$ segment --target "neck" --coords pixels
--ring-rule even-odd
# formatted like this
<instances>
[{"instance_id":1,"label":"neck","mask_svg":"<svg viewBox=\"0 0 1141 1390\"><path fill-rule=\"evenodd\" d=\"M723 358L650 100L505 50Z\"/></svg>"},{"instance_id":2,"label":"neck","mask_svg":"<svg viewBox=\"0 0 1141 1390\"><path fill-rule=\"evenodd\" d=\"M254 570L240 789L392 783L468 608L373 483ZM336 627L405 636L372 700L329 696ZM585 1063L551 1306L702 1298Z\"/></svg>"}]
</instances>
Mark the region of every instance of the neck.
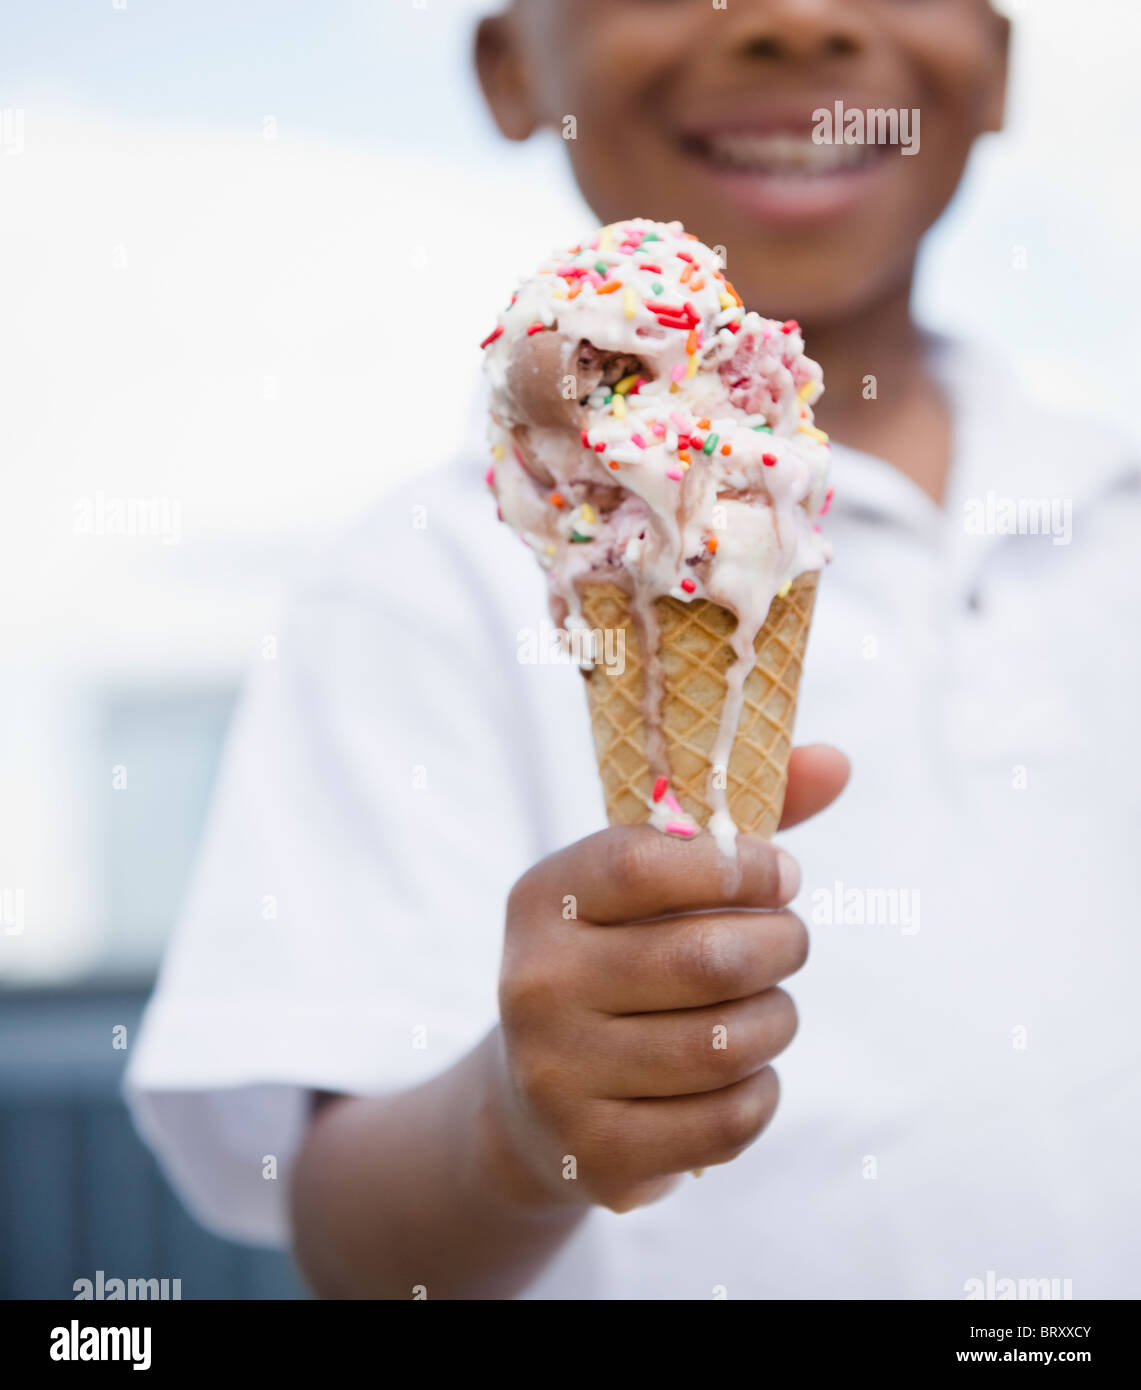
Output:
<instances>
[{"instance_id":1,"label":"neck","mask_svg":"<svg viewBox=\"0 0 1141 1390\"><path fill-rule=\"evenodd\" d=\"M821 425L840 442L887 460L906 474L938 502L942 502L950 460L951 418L946 402L927 362L927 339L910 314L911 276L899 287L859 314L840 321L808 323L805 332L809 352L823 366L826 391L819 412Z\"/></svg>"}]
</instances>

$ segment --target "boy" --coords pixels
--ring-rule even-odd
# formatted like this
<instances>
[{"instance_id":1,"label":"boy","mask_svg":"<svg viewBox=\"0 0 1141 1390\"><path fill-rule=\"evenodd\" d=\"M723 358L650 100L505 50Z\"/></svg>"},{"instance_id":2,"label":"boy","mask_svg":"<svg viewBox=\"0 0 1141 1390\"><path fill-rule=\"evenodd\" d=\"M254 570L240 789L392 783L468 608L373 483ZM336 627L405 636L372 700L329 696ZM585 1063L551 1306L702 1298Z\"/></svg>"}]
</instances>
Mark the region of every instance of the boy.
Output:
<instances>
[{"instance_id":1,"label":"boy","mask_svg":"<svg viewBox=\"0 0 1141 1390\"><path fill-rule=\"evenodd\" d=\"M520 0L478 31L479 77L501 131L514 140L575 114L574 173L599 218L675 218L726 253L730 275L750 308L799 320L828 385L821 421L835 439L834 565L824 577L803 685L801 732L831 736L853 751L860 775L836 809L787 842L800 850L815 960L797 983L801 1035L782 1066L785 1097L777 1123L774 1059L791 1041L798 1017L780 982L805 963L807 930L789 909L802 873L785 849L743 839L740 875L728 881L706 837L678 844L646 827L604 830L583 697L571 670L518 664L514 638L542 616L542 584L529 556L496 527L473 462L419 484L359 527L304 598L240 715L198 884L168 959L129 1081L138 1121L205 1220L253 1240L293 1241L316 1291L345 1297L964 1297L1006 1278L1068 1281L1076 1298L1141 1292L1127 1236L1140 1212L1131 1174L1141 1087L1129 981L1139 950L1121 909L1135 900L1133 784L1105 765L1132 752L1135 657L1123 647L1141 598L1125 559L1139 518L1134 459L1087 425L1034 417L998 365L923 334L908 308L919 241L953 194L974 139L1002 121L1008 27L985 0L736 0L720 9L699 0ZM843 155L811 141L814 111L843 108L921 113L919 152L869 145ZM794 755L785 826L821 812L846 782L845 758L816 745ZM994 523L990 496L1067 525L1020 535Z\"/></svg>"}]
</instances>

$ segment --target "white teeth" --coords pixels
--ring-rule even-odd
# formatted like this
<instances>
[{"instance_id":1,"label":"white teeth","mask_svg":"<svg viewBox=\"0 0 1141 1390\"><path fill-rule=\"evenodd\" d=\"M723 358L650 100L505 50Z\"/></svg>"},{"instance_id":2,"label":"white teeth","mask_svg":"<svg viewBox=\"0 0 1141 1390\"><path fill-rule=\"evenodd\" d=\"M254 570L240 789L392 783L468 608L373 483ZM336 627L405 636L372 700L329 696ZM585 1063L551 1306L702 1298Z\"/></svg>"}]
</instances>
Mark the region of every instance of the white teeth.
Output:
<instances>
[{"instance_id":1,"label":"white teeth","mask_svg":"<svg viewBox=\"0 0 1141 1390\"><path fill-rule=\"evenodd\" d=\"M797 135L789 133L763 134L744 132L725 132L708 137L704 144L708 156L715 162L729 167L767 173L809 176L822 175L859 166L875 156L875 150L867 145L817 144L810 135Z\"/></svg>"}]
</instances>

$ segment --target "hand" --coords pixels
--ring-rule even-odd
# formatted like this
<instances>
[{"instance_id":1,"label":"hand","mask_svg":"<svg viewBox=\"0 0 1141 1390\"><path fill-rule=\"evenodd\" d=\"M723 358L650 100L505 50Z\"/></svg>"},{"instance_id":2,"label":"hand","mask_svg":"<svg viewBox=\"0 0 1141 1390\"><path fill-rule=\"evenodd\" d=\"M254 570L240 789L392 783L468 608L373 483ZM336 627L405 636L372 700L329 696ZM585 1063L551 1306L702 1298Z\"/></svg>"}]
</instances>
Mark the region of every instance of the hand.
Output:
<instances>
[{"instance_id":1,"label":"hand","mask_svg":"<svg viewBox=\"0 0 1141 1390\"><path fill-rule=\"evenodd\" d=\"M798 917L783 909L799 889L800 873L792 858L764 839L740 836L736 863L724 860L707 834L687 842L641 826L606 829L546 858L517 881L509 900L500 993L503 1047L498 1106L513 1155L548 1200L574 1204L596 1202L621 1212L660 1196L686 1171L731 1161L757 1138L775 1109L780 1088L769 1062L789 1044L796 1030L796 1007L777 983L800 968L807 956L807 932ZM815 746L793 752L782 828L797 823L831 803L848 779L848 764L836 750Z\"/></svg>"}]
</instances>

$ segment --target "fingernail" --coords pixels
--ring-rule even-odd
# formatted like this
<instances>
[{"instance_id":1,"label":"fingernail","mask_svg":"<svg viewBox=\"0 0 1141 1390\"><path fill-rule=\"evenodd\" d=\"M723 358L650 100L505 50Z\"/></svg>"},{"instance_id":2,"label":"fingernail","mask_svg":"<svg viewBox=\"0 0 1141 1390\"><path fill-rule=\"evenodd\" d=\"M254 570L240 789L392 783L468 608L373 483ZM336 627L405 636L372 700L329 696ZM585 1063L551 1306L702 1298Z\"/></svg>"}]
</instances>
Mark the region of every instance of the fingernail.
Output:
<instances>
[{"instance_id":1,"label":"fingernail","mask_svg":"<svg viewBox=\"0 0 1141 1390\"><path fill-rule=\"evenodd\" d=\"M787 903L795 897L801 885L801 873L797 862L783 850L778 849L779 892L782 903Z\"/></svg>"}]
</instances>

